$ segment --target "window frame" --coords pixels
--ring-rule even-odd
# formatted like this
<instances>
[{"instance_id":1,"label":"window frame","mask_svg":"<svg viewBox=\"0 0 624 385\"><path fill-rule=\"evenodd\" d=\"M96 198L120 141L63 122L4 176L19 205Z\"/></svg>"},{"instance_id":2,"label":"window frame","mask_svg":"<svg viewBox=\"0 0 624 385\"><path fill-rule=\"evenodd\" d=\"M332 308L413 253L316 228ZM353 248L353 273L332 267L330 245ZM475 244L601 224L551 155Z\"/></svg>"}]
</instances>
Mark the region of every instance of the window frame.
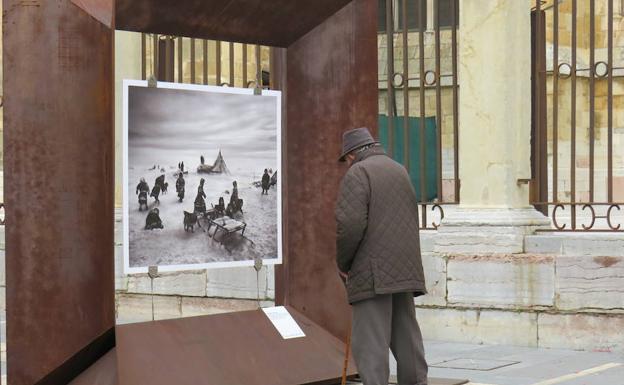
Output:
<instances>
[{"instance_id":1,"label":"window frame","mask_svg":"<svg viewBox=\"0 0 624 385\"><path fill-rule=\"evenodd\" d=\"M442 25L438 28L441 30L450 30L454 28L459 30L460 19L459 21L460 13L460 1L458 0L449 0L449 5L451 1L455 1L456 5L455 4L456 20L456 25L454 26L450 24L446 25ZM437 9L434 3L433 9L433 24L434 29L438 27L437 25L438 21ZM433 0L434 2L438 1L438 2L443 0ZM449 12L450 14L450 10L449 8Z\"/></svg>"}]
</instances>

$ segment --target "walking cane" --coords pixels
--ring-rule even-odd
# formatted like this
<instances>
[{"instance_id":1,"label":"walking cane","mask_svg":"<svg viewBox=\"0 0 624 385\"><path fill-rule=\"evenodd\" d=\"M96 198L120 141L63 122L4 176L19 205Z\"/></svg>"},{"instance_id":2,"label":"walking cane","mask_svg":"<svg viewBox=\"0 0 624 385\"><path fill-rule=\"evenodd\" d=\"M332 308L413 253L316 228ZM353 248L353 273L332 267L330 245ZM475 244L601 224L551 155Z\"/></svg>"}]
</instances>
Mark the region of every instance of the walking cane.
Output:
<instances>
[{"instance_id":1,"label":"walking cane","mask_svg":"<svg viewBox=\"0 0 624 385\"><path fill-rule=\"evenodd\" d=\"M348 366L349 362L350 349L351 345L351 320L349 320L349 324L347 337L345 345L345 356L342 375L341 385L346 385L347 375Z\"/></svg>"}]
</instances>

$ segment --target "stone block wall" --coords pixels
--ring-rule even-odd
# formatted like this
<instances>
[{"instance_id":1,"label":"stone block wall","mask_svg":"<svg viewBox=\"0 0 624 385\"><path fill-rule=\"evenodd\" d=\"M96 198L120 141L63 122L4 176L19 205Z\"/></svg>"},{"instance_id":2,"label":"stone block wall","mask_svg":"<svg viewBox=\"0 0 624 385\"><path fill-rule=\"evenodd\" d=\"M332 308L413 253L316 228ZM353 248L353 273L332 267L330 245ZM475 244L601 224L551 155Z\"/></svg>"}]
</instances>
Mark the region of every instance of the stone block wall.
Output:
<instances>
[{"instance_id":1,"label":"stone block wall","mask_svg":"<svg viewBox=\"0 0 624 385\"><path fill-rule=\"evenodd\" d=\"M482 244L480 253L444 249L439 246L448 244L444 231L422 231L421 242L428 294L415 300L418 319L426 339L484 344L504 344L520 346L624 352L624 238L621 234L587 233L564 234L542 233L525 236L523 252L516 254L492 253L486 244ZM270 306L274 300L274 270L266 267L257 276L253 267L245 268L189 271L162 274L152 282L146 274L122 275L121 220L117 215L116 232L116 307L118 323L135 322L255 309L259 306ZM0 226L0 307L5 310L4 228Z\"/></svg>"},{"instance_id":2,"label":"stone block wall","mask_svg":"<svg viewBox=\"0 0 624 385\"><path fill-rule=\"evenodd\" d=\"M417 313L424 336L428 339L487 344L507 344L523 346L608 351L624 351L624 275L624 236L615 234L595 233L560 234L546 233L525 236L523 253L513 254L488 253L487 245L483 244L482 253L462 253L458 251L442 253L436 251L438 243L448 244L442 232L422 232L423 262L427 279L428 295L416 299Z\"/></svg>"}]
</instances>

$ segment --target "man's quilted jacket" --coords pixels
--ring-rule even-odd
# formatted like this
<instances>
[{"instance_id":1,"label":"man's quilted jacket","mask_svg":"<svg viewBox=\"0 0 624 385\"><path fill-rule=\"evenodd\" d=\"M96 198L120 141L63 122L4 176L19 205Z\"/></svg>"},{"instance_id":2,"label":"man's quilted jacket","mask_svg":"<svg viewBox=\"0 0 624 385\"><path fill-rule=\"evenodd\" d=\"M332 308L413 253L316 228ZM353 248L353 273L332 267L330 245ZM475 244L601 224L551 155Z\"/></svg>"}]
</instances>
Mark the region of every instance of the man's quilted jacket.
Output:
<instances>
[{"instance_id":1,"label":"man's quilted jacket","mask_svg":"<svg viewBox=\"0 0 624 385\"><path fill-rule=\"evenodd\" d=\"M403 166L389 158L380 146L374 146L359 153L342 181L336 208L337 232L337 262L340 270L348 273L347 290L350 303L373 297L377 294L386 294L402 292L413 292L416 296L426 293L420 249L419 234L418 208L415 193L406 170Z\"/></svg>"}]
</instances>

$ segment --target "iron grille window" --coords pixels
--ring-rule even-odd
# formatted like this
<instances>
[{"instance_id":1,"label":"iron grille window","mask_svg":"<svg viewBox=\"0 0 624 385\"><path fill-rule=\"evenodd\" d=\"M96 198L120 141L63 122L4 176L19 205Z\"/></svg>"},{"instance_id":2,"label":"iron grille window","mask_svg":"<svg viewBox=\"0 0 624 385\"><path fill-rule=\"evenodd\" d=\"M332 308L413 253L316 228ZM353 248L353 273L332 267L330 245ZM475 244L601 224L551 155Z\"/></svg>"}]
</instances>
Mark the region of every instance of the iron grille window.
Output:
<instances>
[{"instance_id":1,"label":"iron grille window","mask_svg":"<svg viewBox=\"0 0 624 385\"><path fill-rule=\"evenodd\" d=\"M427 0L389 0L392 1L393 17L393 28L395 32L401 32L403 29L403 1L407 1L407 23L408 31L419 31L419 16L421 21L421 24L425 30L427 26ZM379 0L378 3L379 10L378 15L378 32L386 32L386 18L387 0Z\"/></svg>"},{"instance_id":2,"label":"iron grille window","mask_svg":"<svg viewBox=\"0 0 624 385\"><path fill-rule=\"evenodd\" d=\"M439 18L440 24L440 28L450 28L454 27L457 28L459 24L459 0L437 0L439 3L439 11L440 13ZM453 2L455 9L455 16L454 18L452 12ZM434 23L438 21L437 15L434 15ZM434 4L434 12L437 10Z\"/></svg>"}]
</instances>

